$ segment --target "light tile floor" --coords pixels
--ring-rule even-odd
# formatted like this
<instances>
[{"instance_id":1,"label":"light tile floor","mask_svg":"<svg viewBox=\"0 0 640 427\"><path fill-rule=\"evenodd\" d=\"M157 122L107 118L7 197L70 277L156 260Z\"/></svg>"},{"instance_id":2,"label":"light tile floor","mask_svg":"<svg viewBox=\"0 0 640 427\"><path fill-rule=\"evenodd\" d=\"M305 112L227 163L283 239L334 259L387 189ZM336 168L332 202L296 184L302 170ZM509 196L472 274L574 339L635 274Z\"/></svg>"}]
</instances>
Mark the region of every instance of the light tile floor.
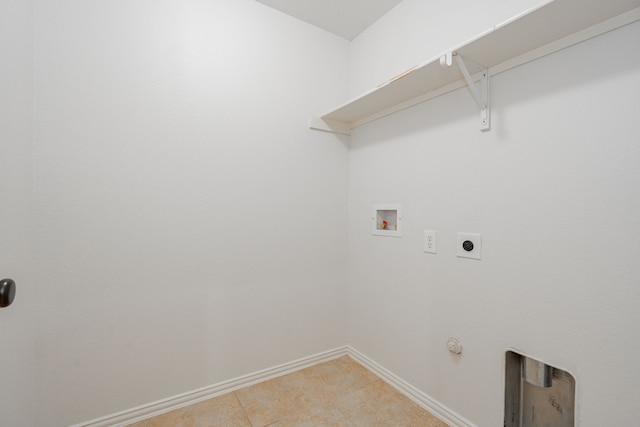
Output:
<instances>
[{"instance_id":1,"label":"light tile floor","mask_svg":"<svg viewBox=\"0 0 640 427\"><path fill-rule=\"evenodd\" d=\"M346 355L337 359L323 363L283 376L130 425L129 427L318 427L324 426L354 427L446 427L447 425L417 405Z\"/></svg>"}]
</instances>

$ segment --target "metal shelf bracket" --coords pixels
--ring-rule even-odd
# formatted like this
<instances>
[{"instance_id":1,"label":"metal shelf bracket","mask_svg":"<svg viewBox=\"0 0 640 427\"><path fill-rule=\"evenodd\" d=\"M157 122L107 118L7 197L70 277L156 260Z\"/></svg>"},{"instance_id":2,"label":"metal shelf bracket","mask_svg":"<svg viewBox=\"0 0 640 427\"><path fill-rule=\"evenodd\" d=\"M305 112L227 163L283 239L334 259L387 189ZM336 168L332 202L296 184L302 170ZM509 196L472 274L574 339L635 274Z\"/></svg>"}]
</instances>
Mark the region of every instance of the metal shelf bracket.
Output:
<instances>
[{"instance_id":1,"label":"metal shelf bracket","mask_svg":"<svg viewBox=\"0 0 640 427\"><path fill-rule=\"evenodd\" d=\"M490 115L489 92L489 75L488 68L471 60L467 59L468 62L472 62L481 68L480 75L480 89L479 91L465 63L465 59L460 55L455 52L450 52L440 57L440 65L445 68L450 67L453 62L453 58L455 57L456 62L466 81L470 92L474 100L480 109L480 120L481 122L480 131L486 131L490 129Z\"/></svg>"}]
</instances>

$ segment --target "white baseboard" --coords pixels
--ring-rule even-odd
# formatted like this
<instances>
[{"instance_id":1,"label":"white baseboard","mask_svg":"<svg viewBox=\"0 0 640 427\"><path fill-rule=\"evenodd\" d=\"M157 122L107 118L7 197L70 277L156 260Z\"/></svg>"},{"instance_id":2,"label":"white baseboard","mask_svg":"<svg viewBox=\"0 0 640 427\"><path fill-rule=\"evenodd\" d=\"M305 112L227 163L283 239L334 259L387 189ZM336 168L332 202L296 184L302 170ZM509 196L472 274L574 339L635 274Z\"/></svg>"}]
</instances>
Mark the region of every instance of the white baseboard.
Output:
<instances>
[{"instance_id":1,"label":"white baseboard","mask_svg":"<svg viewBox=\"0 0 640 427\"><path fill-rule=\"evenodd\" d=\"M349 354L346 346L307 357L274 367L243 376L189 392L107 416L76 424L70 427L121 427L149 418L206 400L255 384L284 375L327 361Z\"/></svg>"},{"instance_id":2,"label":"white baseboard","mask_svg":"<svg viewBox=\"0 0 640 427\"><path fill-rule=\"evenodd\" d=\"M386 382L420 406L453 427L478 427L472 423L400 378L363 354L349 346L345 346L300 359L284 364L192 391L110 415L73 425L72 427L123 427L133 423L206 400L249 386L297 371L311 366L347 355L380 377Z\"/></svg>"},{"instance_id":3,"label":"white baseboard","mask_svg":"<svg viewBox=\"0 0 640 427\"><path fill-rule=\"evenodd\" d=\"M421 391L355 349L349 346L348 349L348 355L356 361L383 379L383 380L420 406L452 427L478 427L471 422Z\"/></svg>"}]
</instances>

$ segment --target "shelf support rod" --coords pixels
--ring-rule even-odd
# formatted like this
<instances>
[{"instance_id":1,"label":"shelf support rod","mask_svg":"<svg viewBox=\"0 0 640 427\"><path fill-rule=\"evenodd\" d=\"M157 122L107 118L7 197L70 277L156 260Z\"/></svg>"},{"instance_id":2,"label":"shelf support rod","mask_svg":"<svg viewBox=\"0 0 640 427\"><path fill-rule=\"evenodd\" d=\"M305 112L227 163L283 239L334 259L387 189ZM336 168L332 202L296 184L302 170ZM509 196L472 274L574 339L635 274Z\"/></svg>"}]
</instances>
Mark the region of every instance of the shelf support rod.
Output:
<instances>
[{"instance_id":1,"label":"shelf support rod","mask_svg":"<svg viewBox=\"0 0 640 427\"><path fill-rule=\"evenodd\" d=\"M459 55L455 55L455 59L457 63L467 82L471 94L478 106L481 110L486 108L486 100L482 99L482 96L479 94L477 89L464 62L463 58ZM483 71L487 71L484 68Z\"/></svg>"},{"instance_id":2,"label":"shelf support rod","mask_svg":"<svg viewBox=\"0 0 640 427\"><path fill-rule=\"evenodd\" d=\"M478 90L469 72L462 56L454 52L450 52L440 57L440 64L444 67L448 67L452 65L452 58L454 57L467 83L470 92L474 100L480 109L481 130L485 131L490 129L489 89L489 76L488 69L482 65L476 64L483 68L480 72L481 76L480 83L480 93Z\"/></svg>"}]
</instances>

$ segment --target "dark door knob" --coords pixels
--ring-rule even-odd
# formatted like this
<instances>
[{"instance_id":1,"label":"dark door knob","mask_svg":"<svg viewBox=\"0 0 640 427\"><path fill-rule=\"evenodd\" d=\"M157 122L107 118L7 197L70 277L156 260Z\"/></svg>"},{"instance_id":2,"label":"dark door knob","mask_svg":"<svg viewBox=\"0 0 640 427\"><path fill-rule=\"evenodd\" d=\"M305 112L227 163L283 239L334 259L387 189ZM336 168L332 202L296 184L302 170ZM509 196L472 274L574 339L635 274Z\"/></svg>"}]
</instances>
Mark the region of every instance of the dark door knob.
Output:
<instances>
[{"instance_id":1,"label":"dark door knob","mask_svg":"<svg viewBox=\"0 0 640 427\"><path fill-rule=\"evenodd\" d=\"M2 279L0 282L0 309L9 306L13 301L15 297L16 289L15 282L11 279Z\"/></svg>"}]
</instances>

